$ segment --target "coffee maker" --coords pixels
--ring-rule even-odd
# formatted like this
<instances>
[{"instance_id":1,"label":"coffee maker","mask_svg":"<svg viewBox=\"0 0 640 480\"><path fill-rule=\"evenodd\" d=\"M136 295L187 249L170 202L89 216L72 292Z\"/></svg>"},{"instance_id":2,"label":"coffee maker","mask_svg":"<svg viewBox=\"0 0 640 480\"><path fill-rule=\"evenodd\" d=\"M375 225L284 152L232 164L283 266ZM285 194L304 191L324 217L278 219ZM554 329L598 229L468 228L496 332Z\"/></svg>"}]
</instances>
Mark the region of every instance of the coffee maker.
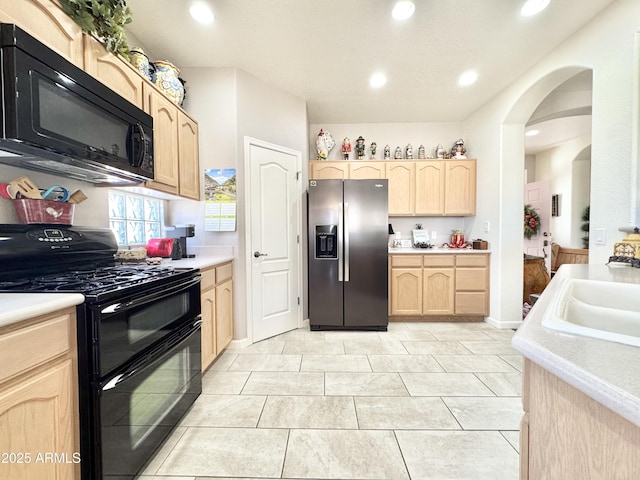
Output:
<instances>
[{"instance_id":1,"label":"coffee maker","mask_svg":"<svg viewBox=\"0 0 640 480\"><path fill-rule=\"evenodd\" d=\"M174 248L172 254L172 259L176 260L182 258L194 258L196 254L188 254L186 238L195 236L195 225L191 224L183 225L165 226L165 230L167 234L167 237L177 239L178 241L174 243Z\"/></svg>"}]
</instances>

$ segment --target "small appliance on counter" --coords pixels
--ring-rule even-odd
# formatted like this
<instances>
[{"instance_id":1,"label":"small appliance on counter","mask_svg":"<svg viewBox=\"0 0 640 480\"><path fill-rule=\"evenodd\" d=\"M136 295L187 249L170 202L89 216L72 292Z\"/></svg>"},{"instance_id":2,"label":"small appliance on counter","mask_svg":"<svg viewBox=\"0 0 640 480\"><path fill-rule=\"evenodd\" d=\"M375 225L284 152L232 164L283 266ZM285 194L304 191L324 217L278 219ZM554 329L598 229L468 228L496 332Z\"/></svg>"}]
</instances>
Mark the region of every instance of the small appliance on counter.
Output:
<instances>
[{"instance_id":1,"label":"small appliance on counter","mask_svg":"<svg viewBox=\"0 0 640 480\"><path fill-rule=\"evenodd\" d=\"M175 260L182 258L195 258L195 254L188 254L186 238L195 236L195 225L191 224L183 225L165 226L165 230L169 238L178 239L177 245L172 253L171 258Z\"/></svg>"}]
</instances>

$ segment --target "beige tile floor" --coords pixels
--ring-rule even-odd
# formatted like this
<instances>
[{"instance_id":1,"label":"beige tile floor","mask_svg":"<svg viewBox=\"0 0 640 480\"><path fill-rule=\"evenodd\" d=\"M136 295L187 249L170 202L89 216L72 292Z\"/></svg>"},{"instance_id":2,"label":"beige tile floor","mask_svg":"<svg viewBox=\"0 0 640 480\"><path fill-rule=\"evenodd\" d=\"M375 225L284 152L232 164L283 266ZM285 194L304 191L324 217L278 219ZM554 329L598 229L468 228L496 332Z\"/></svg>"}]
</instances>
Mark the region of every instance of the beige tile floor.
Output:
<instances>
[{"instance_id":1,"label":"beige tile floor","mask_svg":"<svg viewBox=\"0 0 640 480\"><path fill-rule=\"evenodd\" d=\"M312 332L307 329L295 330L239 350L227 350L203 376L203 392L187 415L147 466L141 479L198 480L227 478L256 479L309 479L518 480L518 431L521 414L521 381L522 357L509 345L513 331L497 330L485 323L393 323L387 332L356 332L346 331Z\"/></svg>"}]
</instances>

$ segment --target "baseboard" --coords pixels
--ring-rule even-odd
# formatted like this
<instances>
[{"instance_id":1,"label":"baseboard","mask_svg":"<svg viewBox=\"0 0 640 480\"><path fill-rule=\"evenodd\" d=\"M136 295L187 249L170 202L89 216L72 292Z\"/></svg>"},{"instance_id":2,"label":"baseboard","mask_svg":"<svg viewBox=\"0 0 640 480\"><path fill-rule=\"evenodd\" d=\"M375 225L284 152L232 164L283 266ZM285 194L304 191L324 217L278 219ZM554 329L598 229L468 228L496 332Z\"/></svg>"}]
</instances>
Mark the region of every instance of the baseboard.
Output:
<instances>
[{"instance_id":1,"label":"baseboard","mask_svg":"<svg viewBox=\"0 0 640 480\"><path fill-rule=\"evenodd\" d=\"M489 316L485 318L485 322L496 328L501 329L517 329L522 323L522 321L499 321Z\"/></svg>"},{"instance_id":2,"label":"baseboard","mask_svg":"<svg viewBox=\"0 0 640 480\"><path fill-rule=\"evenodd\" d=\"M230 350L234 350L241 349L248 347L251 343L248 338L244 337L246 338L240 339L235 339L231 341L227 348Z\"/></svg>"}]
</instances>

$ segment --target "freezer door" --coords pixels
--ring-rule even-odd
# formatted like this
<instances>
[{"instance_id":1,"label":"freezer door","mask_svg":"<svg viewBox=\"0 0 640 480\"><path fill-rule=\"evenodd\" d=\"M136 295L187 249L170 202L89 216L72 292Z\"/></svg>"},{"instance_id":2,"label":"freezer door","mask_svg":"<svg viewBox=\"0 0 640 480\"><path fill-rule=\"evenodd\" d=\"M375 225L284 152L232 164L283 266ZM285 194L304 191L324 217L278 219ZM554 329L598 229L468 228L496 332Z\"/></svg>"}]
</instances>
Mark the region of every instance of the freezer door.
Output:
<instances>
[{"instance_id":1,"label":"freezer door","mask_svg":"<svg viewBox=\"0 0 640 480\"><path fill-rule=\"evenodd\" d=\"M345 267L344 298L344 326L356 328L386 327L388 322L388 182L385 178L373 180L344 180L344 263Z\"/></svg>"},{"instance_id":2,"label":"freezer door","mask_svg":"<svg viewBox=\"0 0 640 480\"><path fill-rule=\"evenodd\" d=\"M343 221L342 213L343 203L343 180L310 180L308 191L308 260L309 320L311 326L332 326L337 327L343 325L343 291L342 272L343 253L342 248L343 232L340 228Z\"/></svg>"}]
</instances>

